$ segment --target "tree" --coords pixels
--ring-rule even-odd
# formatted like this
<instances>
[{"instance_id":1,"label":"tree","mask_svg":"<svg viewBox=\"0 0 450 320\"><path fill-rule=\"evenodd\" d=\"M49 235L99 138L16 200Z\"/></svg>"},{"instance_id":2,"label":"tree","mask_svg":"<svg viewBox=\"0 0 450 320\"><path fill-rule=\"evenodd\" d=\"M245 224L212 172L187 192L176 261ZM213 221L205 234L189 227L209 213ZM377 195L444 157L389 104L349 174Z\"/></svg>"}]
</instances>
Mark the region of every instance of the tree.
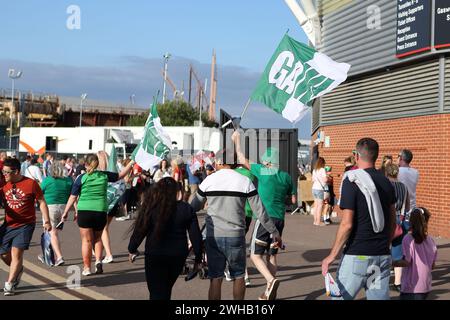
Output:
<instances>
[{"instance_id":1,"label":"tree","mask_svg":"<svg viewBox=\"0 0 450 320\"><path fill-rule=\"evenodd\" d=\"M182 101L169 101L163 104L158 104L157 109L163 126L193 126L195 121L198 121L199 114L193 107L186 102ZM144 126L146 121L148 117L149 111L142 114L130 117L126 124L129 126ZM202 114L202 121L206 127L216 127L219 125L214 121L210 121L208 118L208 113L204 112Z\"/></svg>"}]
</instances>

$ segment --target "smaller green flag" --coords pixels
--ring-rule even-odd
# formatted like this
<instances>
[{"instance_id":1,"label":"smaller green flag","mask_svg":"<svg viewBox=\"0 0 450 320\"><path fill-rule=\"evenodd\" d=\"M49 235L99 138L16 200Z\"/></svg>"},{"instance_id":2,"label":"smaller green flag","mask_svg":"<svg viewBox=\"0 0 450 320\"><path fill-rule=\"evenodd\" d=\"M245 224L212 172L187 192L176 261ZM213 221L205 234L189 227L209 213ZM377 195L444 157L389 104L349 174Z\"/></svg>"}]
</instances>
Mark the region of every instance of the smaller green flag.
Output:
<instances>
[{"instance_id":1,"label":"smaller green flag","mask_svg":"<svg viewBox=\"0 0 450 320\"><path fill-rule=\"evenodd\" d=\"M159 164L170 152L170 147L172 143L170 137L162 127L158 113L156 99L154 99L149 115L144 128L144 132L142 140L132 153L132 159L144 170L149 170Z\"/></svg>"},{"instance_id":2,"label":"smaller green flag","mask_svg":"<svg viewBox=\"0 0 450 320\"><path fill-rule=\"evenodd\" d=\"M112 146L111 152L109 156L107 170L108 171L116 173L118 172L117 167L117 154L114 143Z\"/></svg>"}]
</instances>

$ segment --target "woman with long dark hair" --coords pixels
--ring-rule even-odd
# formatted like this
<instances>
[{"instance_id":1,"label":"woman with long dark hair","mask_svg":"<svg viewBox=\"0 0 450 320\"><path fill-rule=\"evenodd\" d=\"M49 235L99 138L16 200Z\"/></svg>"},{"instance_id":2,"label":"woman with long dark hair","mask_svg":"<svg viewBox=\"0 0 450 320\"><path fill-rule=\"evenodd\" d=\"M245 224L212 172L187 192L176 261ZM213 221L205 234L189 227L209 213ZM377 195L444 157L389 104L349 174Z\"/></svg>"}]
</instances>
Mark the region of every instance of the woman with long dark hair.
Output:
<instances>
[{"instance_id":1,"label":"woman with long dark hair","mask_svg":"<svg viewBox=\"0 0 450 320\"><path fill-rule=\"evenodd\" d=\"M194 269L197 270L201 261L201 235L196 214L190 205L182 201L182 185L172 178L168 177L162 179L154 186L148 188L134 224L130 230L131 236L128 248L130 261L134 262L133 255L137 255L138 247L146 237L145 250L145 271L147 283L151 300L170 300L172 288L181 273L188 255L188 247L187 230L195 253L195 262Z\"/></svg>"}]
</instances>

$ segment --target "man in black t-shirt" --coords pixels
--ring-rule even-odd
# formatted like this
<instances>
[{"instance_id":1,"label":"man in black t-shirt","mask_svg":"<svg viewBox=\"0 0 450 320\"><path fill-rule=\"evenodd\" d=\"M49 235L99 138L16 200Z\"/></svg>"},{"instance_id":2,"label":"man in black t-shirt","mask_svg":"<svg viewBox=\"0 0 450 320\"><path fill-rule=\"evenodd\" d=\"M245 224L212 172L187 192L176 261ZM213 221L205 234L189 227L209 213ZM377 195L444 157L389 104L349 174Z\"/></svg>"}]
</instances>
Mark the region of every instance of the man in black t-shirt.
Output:
<instances>
[{"instance_id":1,"label":"man in black t-shirt","mask_svg":"<svg viewBox=\"0 0 450 320\"><path fill-rule=\"evenodd\" d=\"M342 221L338 230L335 242L329 256L322 261L322 272L324 276L328 273L329 267L338 256L341 250L345 246L340 265L337 272L337 283L343 299L354 299L360 290L365 288L367 299L374 300L389 300L389 281L391 264L390 245L395 231L395 191L387 178L375 169L375 162L378 157L379 147L377 142L370 138L363 138L357 144L354 152L358 168L365 171L371 178L376 188L381 203L382 213L384 217L384 227L378 232L374 231L376 223L372 221L366 197L357 185L346 178L343 183L340 205L341 210L343 210Z\"/></svg>"}]
</instances>

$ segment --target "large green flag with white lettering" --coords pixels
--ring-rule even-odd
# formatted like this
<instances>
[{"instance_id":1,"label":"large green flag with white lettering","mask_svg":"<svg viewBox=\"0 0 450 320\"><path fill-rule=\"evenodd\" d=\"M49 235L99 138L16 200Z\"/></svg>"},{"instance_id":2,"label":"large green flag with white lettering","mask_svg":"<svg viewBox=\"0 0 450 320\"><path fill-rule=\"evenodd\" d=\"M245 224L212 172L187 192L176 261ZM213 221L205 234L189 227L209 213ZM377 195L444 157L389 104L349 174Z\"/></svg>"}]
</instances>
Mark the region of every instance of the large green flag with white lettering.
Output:
<instances>
[{"instance_id":1,"label":"large green flag with white lettering","mask_svg":"<svg viewBox=\"0 0 450 320\"><path fill-rule=\"evenodd\" d=\"M157 110L156 98L152 105L150 113L145 125L143 137L139 144L133 152L132 157L141 168L148 170L158 165L162 159L164 159L170 152L171 141L170 137L164 129L163 130Z\"/></svg>"},{"instance_id":2,"label":"large green flag with white lettering","mask_svg":"<svg viewBox=\"0 0 450 320\"><path fill-rule=\"evenodd\" d=\"M258 84L251 97L252 100L261 102L290 121L295 123L301 119L307 112L311 106L314 99L319 97L331 91L346 80L348 72L351 66L345 63L337 63L327 56L304 44L297 41L286 35L285 35L268 64Z\"/></svg>"}]
</instances>

